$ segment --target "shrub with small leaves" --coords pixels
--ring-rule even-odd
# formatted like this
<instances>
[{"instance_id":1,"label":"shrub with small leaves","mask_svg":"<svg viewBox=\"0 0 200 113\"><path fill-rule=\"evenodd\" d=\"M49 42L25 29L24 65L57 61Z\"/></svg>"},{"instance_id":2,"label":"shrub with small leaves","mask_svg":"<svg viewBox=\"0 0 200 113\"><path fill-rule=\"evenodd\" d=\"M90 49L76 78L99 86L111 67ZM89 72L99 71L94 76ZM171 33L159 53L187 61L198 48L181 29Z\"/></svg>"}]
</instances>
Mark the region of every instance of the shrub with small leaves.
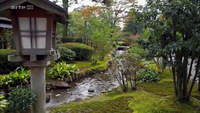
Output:
<instances>
[{"instance_id":1,"label":"shrub with small leaves","mask_svg":"<svg viewBox=\"0 0 200 113\"><path fill-rule=\"evenodd\" d=\"M59 47L58 49L61 55L60 59L58 60L60 61L64 60L65 61L73 61L75 58L76 57L76 53L70 49L69 49L65 47Z\"/></svg>"},{"instance_id":2,"label":"shrub with small leaves","mask_svg":"<svg viewBox=\"0 0 200 113\"><path fill-rule=\"evenodd\" d=\"M31 91L29 88L25 88L19 87L18 86L10 92L9 95L8 99L9 103L8 108L9 112L17 113L24 112L28 112L30 109L33 103L36 102L36 95L32 92Z\"/></svg>"},{"instance_id":3,"label":"shrub with small leaves","mask_svg":"<svg viewBox=\"0 0 200 113\"><path fill-rule=\"evenodd\" d=\"M160 77L158 76L158 72L154 70L146 68L145 68L140 72L141 78L140 76L140 81L145 82L156 82L160 80Z\"/></svg>"}]
</instances>

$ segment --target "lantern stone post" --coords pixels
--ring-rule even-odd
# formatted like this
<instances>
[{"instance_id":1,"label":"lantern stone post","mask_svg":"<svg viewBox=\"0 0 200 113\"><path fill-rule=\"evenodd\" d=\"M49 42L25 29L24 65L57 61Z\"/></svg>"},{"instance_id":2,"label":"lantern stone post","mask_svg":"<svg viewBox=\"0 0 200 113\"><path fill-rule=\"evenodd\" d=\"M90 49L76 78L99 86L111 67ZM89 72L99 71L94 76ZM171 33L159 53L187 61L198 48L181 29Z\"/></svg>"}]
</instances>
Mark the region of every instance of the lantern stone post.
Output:
<instances>
[{"instance_id":1,"label":"lantern stone post","mask_svg":"<svg viewBox=\"0 0 200 113\"><path fill-rule=\"evenodd\" d=\"M50 64L50 61L59 59L60 55L59 53L55 48L56 23L59 22L63 24L67 24L67 17L68 19L67 11L59 6L53 3L48 0L0 0L0 15L4 16L11 19L13 28L14 36L13 38L16 46L16 50L13 54L8 56L8 61L15 62L22 62L24 66L30 67L31 73L31 90L35 93L37 97L37 101L32 107L32 113L46 113L46 97L45 76L46 74L45 67Z\"/></svg>"}]
</instances>

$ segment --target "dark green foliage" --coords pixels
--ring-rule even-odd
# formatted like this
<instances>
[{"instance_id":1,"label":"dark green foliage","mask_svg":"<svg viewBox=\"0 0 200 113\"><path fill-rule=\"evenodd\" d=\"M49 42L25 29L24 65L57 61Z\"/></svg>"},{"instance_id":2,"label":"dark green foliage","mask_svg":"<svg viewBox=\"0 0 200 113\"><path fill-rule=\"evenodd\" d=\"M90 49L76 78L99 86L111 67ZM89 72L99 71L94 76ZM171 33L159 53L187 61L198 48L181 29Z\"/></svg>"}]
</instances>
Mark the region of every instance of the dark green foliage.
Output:
<instances>
[{"instance_id":1,"label":"dark green foliage","mask_svg":"<svg viewBox=\"0 0 200 113\"><path fill-rule=\"evenodd\" d=\"M142 23L141 22L137 22L133 19L134 20L129 20L126 26L124 27L123 32L127 32L133 35L134 35L142 33L143 27L144 27Z\"/></svg>"},{"instance_id":2,"label":"dark green foliage","mask_svg":"<svg viewBox=\"0 0 200 113\"><path fill-rule=\"evenodd\" d=\"M61 61L63 60L64 61L73 61L75 59L76 55L77 54L73 51L65 47L59 47L58 49L61 55L60 59L58 60Z\"/></svg>"},{"instance_id":3,"label":"dark green foliage","mask_svg":"<svg viewBox=\"0 0 200 113\"><path fill-rule=\"evenodd\" d=\"M160 80L160 76L159 78L158 73L157 71L146 68L144 68L140 73L141 75L140 80L143 82L156 82Z\"/></svg>"},{"instance_id":4,"label":"dark green foliage","mask_svg":"<svg viewBox=\"0 0 200 113\"><path fill-rule=\"evenodd\" d=\"M74 41L78 43L82 43L83 41L83 39L82 38L78 38Z\"/></svg>"},{"instance_id":5,"label":"dark green foliage","mask_svg":"<svg viewBox=\"0 0 200 113\"><path fill-rule=\"evenodd\" d=\"M0 74L8 74L10 71L14 71L17 67L21 65L20 63L16 63L10 62L8 60L8 55L9 55L13 54L11 53L15 51L14 50L8 49L0 49Z\"/></svg>"},{"instance_id":6,"label":"dark green foliage","mask_svg":"<svg viewBox=\"0 0 200 113\"><path fill-rule=\"evenodd\" d=\"M31 106L36 100L36 95L27 88L17 87L16 88L12 90L9 94L9 98L8 99L9 103L8 108L9 112L18 113L24 112L28 112L30 110Z\"/></svg>"},{"instance_id":7,"label":"dark green foliage","mask_svg":"<svg viewBox=\"0 0 200 113\"><path fill-rule=\"evenodd\" d=\"M63 61L61 62L56 64L49 72L50 76L53 78L61 78L61 80L63 80L67 77L74 74L78 71L78 67L75 65L71 64L67 64L67 63Z\"/></svg>"},{"instance_id":8,"label":"dark green foliage","mask_svg":"<svg viewBox=\"0 0 200 113\"><path fill-rule=\"evenodd\" d=\"M60 47L66 47L70 49L76 53L75 61L76 60L90 60L91 57L94 51L95 50L91 47L84 44L78 43L65 43L60 45L62 46Z\"/></svg>"},{"instance_id":9,"label":"dark green foliage","mask_svg":"<svg viewBox=\"0 0 200 113\"><path fill-rule=\"evenodd\" d=\"M63 38L61 39L62 43L75 42L75 38Z\"/></svg>"}]
</instances>

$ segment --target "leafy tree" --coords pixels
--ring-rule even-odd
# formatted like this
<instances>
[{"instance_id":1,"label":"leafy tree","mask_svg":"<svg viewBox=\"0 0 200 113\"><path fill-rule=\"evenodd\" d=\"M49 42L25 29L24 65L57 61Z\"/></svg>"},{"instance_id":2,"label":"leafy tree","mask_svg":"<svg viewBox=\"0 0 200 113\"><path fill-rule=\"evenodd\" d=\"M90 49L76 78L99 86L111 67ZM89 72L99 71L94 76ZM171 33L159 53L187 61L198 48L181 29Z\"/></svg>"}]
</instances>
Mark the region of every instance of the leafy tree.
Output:
<instances>
[{"instance_id":1,"label":"leafy tree","mask_svg":"<svg viewBox=\"0 0 200 113\"><path fill-rule=\"evenodd\" d=\"M143 24L138 22L135 22L133 18L132 20L129 20L123 30L123 32L127 32L134 35L142 33L143 28Z\"/></svg>"},{"instance_id":2,"label":"leafy tree","mask_svg":"<svg viewBox=\"0 0 200 113\"><path fill-rule=\"evenodd\" d=\"M89 22L90 23L89 27L91 28L91 36L92 34L91 39L94 44L93 45L93 46L95 50L95 55L96 53L97 57L100 57L97 59L103 60L106 54L110 49L111 48L110 46L110 42L111 28L108 21L110 21L106 18L106 14L103 14L98 17L96 18L91 18Z\"/></svg>"},{"instance_id":3,"label":"leafy tree","mask_svg":"<svg viewBox=\"0 0 200 113\"><path fill-rule=\"evenodd\" d=\"M70 16L69 20L70 18L70 23L68 27L68 38L80 38L78 37L82 36L83 32L84 32L85 26L84 27L85 22L83 18L80 13L81 12L76 12L74 11L69 14Z\"/></svg>"},{"instance_id":4,"label":"leafy tree","mask_svg":"<svg viewBox=\"0 0 200 113\"><path fill-rule=\"evenodd\" d=\"M148 49L149 54L153 57L161 57L167 60L171 67L172 71L174 84L175 96L180 100L188 101L190 97L196 79L199 75L200 63L200 40L199 36L200 24L199 19L200 21L200 1L198 0L149 0L146 5L140 13L138 10L137 17L138 20L145 23L146 27L148 28L150 32L145 41L141 42L142 46ZM191 75L192 68L195 68L195 73L193 76L192 82L189 82Z\"/></svg>"}]
</instances>

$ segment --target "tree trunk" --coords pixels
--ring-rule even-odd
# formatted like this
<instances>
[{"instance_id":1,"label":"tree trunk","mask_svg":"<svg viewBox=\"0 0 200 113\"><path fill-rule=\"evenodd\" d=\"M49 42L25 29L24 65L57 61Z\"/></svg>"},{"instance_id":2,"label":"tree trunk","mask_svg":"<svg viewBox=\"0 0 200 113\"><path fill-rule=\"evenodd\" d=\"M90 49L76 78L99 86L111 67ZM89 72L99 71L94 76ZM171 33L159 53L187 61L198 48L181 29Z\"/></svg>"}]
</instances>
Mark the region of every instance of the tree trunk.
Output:
<instances>
[{"instance_id":1,"label":"tree trunk","mask_svg":"<svg viewBox=\"0 0 200 113\"><path fill-rule=\"evenodd\" d=\"M68 23L67 23L62 27L64 27L63 32L63 38L67 38L68 36ZM69 8L68 4L69 0L62 0L63 4L63 9L64 7L67 11L67 16L68 14L68 6Z\"/></svg>"},{"instance_id":2,"label":"tree trunk","mask_svg":"<svg viewBox=\"0 0 200 113\"><path fill-rule=\"evenodd\" d=\"M172 65L172 72L173 76L174 90L175 92L174 93L177 98L177 88L176 81L177 83L176 78L176 74L175 70L176 72L174 65L171 53L169 56L170 56L170 60Z\"/></svg>"},{"instance_id":3,"label":"tree trunk","mask_svg":"<svg viewBox=\"0 0 200 113\"><path fill-rule=\"evenodd\" d=\"M198 86L198 90L200 93L200 74L199 77Z\"/></svg>"},{"instance_id":4,"label":"tree trunk","mask_svg":"<svg viewBox=\"0 0 200 113\"><path fill-rule=\"evenodd\" d=\"M187 53L184 57L183 66L182 70L183 84L183 98L187 98L187 67L188 61L188 57Z\"/></svg>"},{"instance_id":5,"label":"tree trunk","mask_svg":"<svg viewBox=\"0 0 200 113\"><path fill-rule=\"evenodd\" d=\"M183 79L182 68L183 68L182 64L183 66L182 61L182 56L180 52L176 52L175 54L175 58L176 64L175 64L177 68L176 67L177 77L177 96L178 100L184 100L183 91Z\"/></svg>"},{"instance_id":6,"label":"tree trunk","mask_svg":"<svg viewBox=\"0 0 200 113\"><path fill-rule=\"evenodd\" d=\"M196 79L199 74L200 62L200 58L199 56L196 67L195 75L193 79L192 83L187 96L188 100L189 100L191 93L195 83Z\"/></svg>"},{"instance_id":7,"label":"tree trunk","mask_svg":"<svg viewBox=\"0 0 200 113\"><path fill-rule=\"evenodd\" d=\"M187 82L188 84L191 76L192 68L194 60L194 59L193 57L190 64L189 72L188 75Z\"/></svg>"}]
</instances>

